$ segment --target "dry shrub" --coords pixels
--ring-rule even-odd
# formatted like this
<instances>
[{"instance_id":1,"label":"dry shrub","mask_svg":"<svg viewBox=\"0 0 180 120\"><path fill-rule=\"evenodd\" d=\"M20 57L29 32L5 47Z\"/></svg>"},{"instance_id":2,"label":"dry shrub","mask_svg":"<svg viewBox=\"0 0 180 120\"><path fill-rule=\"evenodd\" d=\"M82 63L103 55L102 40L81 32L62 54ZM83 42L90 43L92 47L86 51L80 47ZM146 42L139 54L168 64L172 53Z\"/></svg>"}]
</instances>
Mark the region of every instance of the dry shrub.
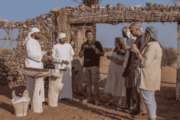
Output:
<instances>
[{"instance_id":1,"label":"dry shrub","mask_svg":"<svg viewBox=\"0 0 180 120\"><path fill-rule=\"evenodd\" d=\"M170 66L176 62L177 60L177 54L173 49L172 47L166 48L168 47L163 47L163 53L162 62L162 66Z\"/></svg>"},{"instance_id":2,"label":"dry shrub","mask_svg":"<svg viewBox=\"0 0 180 120\"><path fill-rule=\"evenodd\" d=\"M104 52L107 53L105 52L109 52L113 50L113 48L104 48Z\"/></svg>"}]
</instances>

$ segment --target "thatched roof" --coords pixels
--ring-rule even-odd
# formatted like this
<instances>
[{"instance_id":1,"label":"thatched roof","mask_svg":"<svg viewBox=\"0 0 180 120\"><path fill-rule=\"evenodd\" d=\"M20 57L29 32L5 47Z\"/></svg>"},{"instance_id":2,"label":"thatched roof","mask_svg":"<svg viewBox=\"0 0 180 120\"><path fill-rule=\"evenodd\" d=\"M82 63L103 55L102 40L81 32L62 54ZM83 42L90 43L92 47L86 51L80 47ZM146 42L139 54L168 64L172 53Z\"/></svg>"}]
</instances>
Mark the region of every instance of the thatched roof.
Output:
<instances>
[{"instance_id":1,"label":"thatched roof","mask_svg":"<svg viewBox=\"0 0 180 120\"><path fill-rule=\"evenodd\" d=\"M174 6L169 5L165 6L162 4L155 4L147 3L146 7L138 6L129 6L127 7L123 4L120 3L116 5L118 6L113 6L109 4L105 7L103 6L93 5L90 7L85 6L81 5L77 7L67 6L66 9L68 17L68 22L73 24L76 23L104 23L115 24L127 22L173 22L180 22L180 3L176 3L176 5Z\"/></svg>"},{"instance_id":2,"label":"thatched roof","mask_svg":"<svg viewBox=\"0 0 180 120\"><path fill-rule=\"evenodd\" d=\"M165 6L162 4L158 4L146 3L146 7L143 7L139 5L137 6L127 6L121 3L118 3L117 6L113 6L109 4L105 6L100 6L96 4L94 4L89 7L84 4L79 5L78 7L68 6L65 8L53 8L46 16L55 14L58 15L57 13L60 13L61 10L65 11L66 15L61 18L64 19L66 18L67 23L72 24L79 24L96 23L100 23L117 24L121 23L142 22L180 22L180 3L176 3L176 5L175 6L169 5ZM7 28L7 27L11 28L15 28L19 25L23 25L23 27L27 27L24 24L27 22L15 22L17 23L10 22L0 21L0 27L3 28ZM61 17L60 16L59 20L57 16L56 20L59 21ZM34 22L32 19L32 23Z\"/></svg>"}]
</instances>

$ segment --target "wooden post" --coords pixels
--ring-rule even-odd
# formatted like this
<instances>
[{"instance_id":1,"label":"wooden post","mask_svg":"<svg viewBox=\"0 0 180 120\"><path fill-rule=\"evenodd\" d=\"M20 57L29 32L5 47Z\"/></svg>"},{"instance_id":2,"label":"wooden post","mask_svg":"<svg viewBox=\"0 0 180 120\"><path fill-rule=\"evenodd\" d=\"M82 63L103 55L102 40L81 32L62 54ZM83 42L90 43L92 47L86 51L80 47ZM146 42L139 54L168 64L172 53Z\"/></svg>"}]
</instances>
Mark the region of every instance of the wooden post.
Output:
<instances>
[{"instance_id":1,"label":"wooden post","mask_svg":"<svg viewBox=\"0 0 180 120\"><path fill-rule=\"evenodd\" d=\"M178 37L177 42L177 77L176 90L176 100L180 100L180 22L178 23L177 24Z\"/></svg>"},{"instance_id":2,"label":"wooden post","mask_svg":"<svg viewBox=\"0 0 180 120\"><path fill-rule=\"evenodd\" d=\"M11 49L12 52L13 50L13 37L11 35L10 29L8 27L8 33L10 40L11 46L10 50Z\"/></svg>"},{"instance_id":3,"label":"wooden post","mask_svg":"<svg viewBox=\"0 0 180 120\"><path fill-rule=\"evenodd\" d=\"M42 105L42 100L41 93L42 95L41 87L45 87L41 85L43 84L42 83L44 82L42 78L44 77L37 77L39 78L35 78L35 84L33 98L32 96L32 101L31 110L36 113L42 113L43 112Z\"/></svg>"}]
</instances>

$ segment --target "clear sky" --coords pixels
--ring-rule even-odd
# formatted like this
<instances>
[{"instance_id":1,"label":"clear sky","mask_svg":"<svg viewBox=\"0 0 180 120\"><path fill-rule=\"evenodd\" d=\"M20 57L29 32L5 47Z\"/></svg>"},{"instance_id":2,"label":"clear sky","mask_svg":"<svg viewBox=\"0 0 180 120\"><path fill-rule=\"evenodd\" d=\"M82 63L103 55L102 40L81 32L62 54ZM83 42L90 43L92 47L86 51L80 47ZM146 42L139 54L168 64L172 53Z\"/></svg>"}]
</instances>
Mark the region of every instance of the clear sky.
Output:
<instances>
[{"instance_id":1,"label":"clear sky","mask_svg":"<svg viewBox=\"0 0 180 120\"><path fill-rule=\"evenodd\" d=\"M19 21L24 21L28 18L31 18L45 13L49 13L50 10L55 7L59 7L60 8L68 6L78 6L79 4L70 0L1 0L0 15L0 19L6 19L11 22L12 21L16 22ZM142 23L142 27L145 31L146 26L154 26L159 30L159 34L158 35L160 43L164 46L169 47L177 47L177 23L165 23L164 25L161 23L153 23L149 24L145 23ZM115 25L101 24L97 24L97 40L98 40L102 43L103 47L114 47L114 41L115 37L122 37L122 33L121 31L123 26L129 25L131 24L121 24L114 26ZM168 0L103 0L101 4L99 5L104 6L108 4L115 5L116 7L117 3L122 3L127 5L125 6L141 5L145 7L147 2L151 2L153 4L155 3L160 4L164 4L165 6L168 4L173 4ZM4 30L0 28L0 38L4 38L6 35ZM10 48L10 41L6 41L4 48ZM14 30L13 33L14 38L17 38L18 32L18 30ZM0 47L3 45L4 41L0 40ZM13 47L16 47L17 43L15 41Z\"/></svg>"}]
</instances>

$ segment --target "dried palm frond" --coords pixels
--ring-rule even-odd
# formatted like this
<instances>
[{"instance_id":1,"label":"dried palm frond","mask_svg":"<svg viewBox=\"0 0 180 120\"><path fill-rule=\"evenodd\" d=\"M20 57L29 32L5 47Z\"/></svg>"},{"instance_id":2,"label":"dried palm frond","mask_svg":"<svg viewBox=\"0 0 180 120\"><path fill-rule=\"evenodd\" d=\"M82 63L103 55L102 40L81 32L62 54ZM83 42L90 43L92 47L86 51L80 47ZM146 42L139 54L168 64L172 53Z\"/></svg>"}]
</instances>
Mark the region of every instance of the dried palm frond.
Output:
<instances>
[{"instance_id":1,"label":"dried palm frond","mask_svg":"<svg viewBox=\"0 0 180 120\"><path fill-rule=\"evenodd\" d=\"M99 4L104 0L81 0L81 2L80 2L77 0L72 0L79 3L80 4L85 4L86 6L90 6L94 4Z\"/></svg>"},{"instance_id":2,"label":"dried palm frond","mask_svg":"<svg viewBox=\"0 0 180 120\"><path fill-rule=\"evenodd\" d=\"M180 0L169 0L174 4L180 2Z\"/></svg>"}]
</instances>

